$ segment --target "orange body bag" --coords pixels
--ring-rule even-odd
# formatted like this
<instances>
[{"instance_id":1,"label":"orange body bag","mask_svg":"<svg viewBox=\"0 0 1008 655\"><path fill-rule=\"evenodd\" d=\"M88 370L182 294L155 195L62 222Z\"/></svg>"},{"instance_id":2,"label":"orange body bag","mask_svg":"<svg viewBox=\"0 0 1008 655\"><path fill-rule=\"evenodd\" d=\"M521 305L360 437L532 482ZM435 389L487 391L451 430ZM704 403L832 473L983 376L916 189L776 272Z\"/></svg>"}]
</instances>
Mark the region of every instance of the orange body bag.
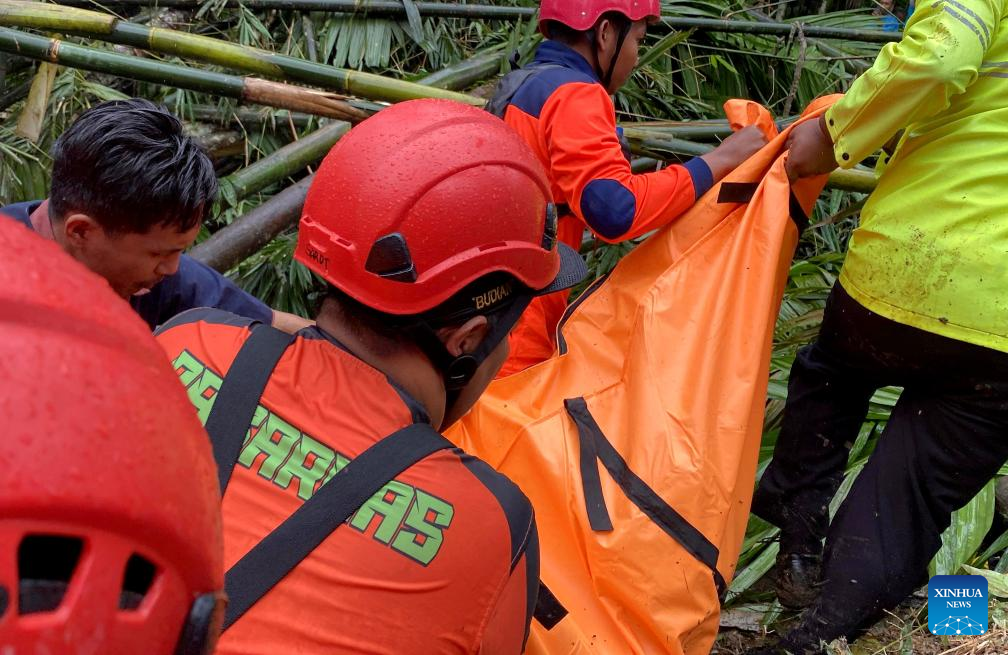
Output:
<instances>
[{"instance_id":1,"label":"orange body bag","mask_svg":"<svg viewBox=\"0 0 1008 655\"><path fill-rule=\"evenodd\" d=\"M734 128L756 123L773 138L770 143L714 187L690 211L640 245L569 307L558 333L559 350L550 359L511 376L494 381L478 405L446 435L514 480L533 502L540 532L542 593L527 652L535 654L709 653L718 630L720 595L732 577L747 524L761 436L773 328L800 228L825 182L825 177L789 184L784 168L786 132L778 135L768 112L754 103L733 100L725 106ZM817 117L830 102L818 101L802 119Z\"/></svg>"}]
</instances>

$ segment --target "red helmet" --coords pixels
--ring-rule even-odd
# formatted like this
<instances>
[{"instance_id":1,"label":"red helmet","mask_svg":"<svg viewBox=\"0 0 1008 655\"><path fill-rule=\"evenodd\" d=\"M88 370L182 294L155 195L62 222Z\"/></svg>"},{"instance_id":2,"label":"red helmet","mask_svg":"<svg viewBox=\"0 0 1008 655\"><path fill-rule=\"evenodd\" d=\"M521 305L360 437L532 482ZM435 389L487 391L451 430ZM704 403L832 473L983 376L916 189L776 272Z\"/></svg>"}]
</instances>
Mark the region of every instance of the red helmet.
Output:
<instances>
[{"instance_id":1,"label":"red helmet","mask_svg":"<svg viewBox=\"0 0 1008 655\"><path fill-rule=\"evenodd\" d=\"M556 241L556 215L545 174L529 147L500 119L480 109L451 101L426 99L400 103L359 124L334 146L319 168L309 190L304 207L295 258L360 303L387 314L416 315L435 308L474 281L495 272L507 273L532 290L543 292L567 288L584 276L584 265L578 254Z\"/></svg>"},{"instance_id":2,"label":"red helmet","mask_svg":"<svg viewBox=\"0 0 1008 655\"><path fill-rule=\"evenodd\" d=\"M660 0L542 0L540 5L539 30L548 37L544 27L544 21L553 20L561 23L575 30L582 31L592 28L601 16L608 12L618 12L632 21L648 18L657 19L661 16Z\"/></svg>"},{"instance_id":3,"label":"red helmet","mask_svg":"<svg viewBox=\"0 0 1008 655\"><path fill-rule=\"evenodd\" d=\"M223 561L218 485L209 442L182 388L146 326L103 281L49 243L10 219L0 219L0 369L4 387L0 398L6 430L0 446L0 644L17 653L109 654L138 653L157 655L209 653L213 647L223 607Z\"/></svg>"}]
</instances>

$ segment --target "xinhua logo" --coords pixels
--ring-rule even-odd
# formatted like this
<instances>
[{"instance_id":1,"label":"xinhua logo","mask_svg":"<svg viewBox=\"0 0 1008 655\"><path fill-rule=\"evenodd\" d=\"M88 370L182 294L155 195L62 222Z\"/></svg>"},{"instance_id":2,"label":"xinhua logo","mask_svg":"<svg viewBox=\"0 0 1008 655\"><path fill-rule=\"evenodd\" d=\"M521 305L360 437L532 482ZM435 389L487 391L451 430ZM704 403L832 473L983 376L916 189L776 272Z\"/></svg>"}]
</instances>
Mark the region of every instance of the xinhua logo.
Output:
<instances>
[{"instance_id":1,"label":"xinhua logo","mask_svg":"<svg viewBox=\"0 0 1008 655\"><path fill-rule=\"evenodd\" d=\"M930 631L936 635L984 635L988 629L988 580L982 576L964 575L940 575L932 577L929 583L928 618Z\"/></svg>"}]
</instances>

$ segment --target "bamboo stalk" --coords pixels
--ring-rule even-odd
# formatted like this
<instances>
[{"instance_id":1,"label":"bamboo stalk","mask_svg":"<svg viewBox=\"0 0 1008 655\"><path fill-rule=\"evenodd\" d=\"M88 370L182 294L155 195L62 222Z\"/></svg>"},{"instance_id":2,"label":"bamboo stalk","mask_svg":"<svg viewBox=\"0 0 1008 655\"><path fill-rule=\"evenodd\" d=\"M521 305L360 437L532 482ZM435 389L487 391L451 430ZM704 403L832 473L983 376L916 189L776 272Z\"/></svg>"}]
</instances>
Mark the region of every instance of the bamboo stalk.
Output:
<instances>
[{"instance_id":1,"label":"bamboo stalk","mask_svg":"<svg viewBox=\"0 0 1008 655\"><path fill-rule=\"evenodd\" d=\"M420 79L416 83L433 87L454 90L460 90L493 76L500 70L500 65L506 57L506 53L502 50L498 52L478 55Z\"/></svg>"},{"instance_id":2,"label":"bamboo stalk","mask_svg":"<svg viewBox=\"0 0 1008 655\"><path fill-rule=\"evenodd\" d=\"M644 125L637 123L621 123L624 133L628 139L673 139L681 137L703 140L716 139L723 139L732 134L732 130L728 123L718 124L712 124L706 121L683 121L659 125Z\"/></svg>"},{"instance_id":3,"label":"bamboo stalk","mask_svg":"<svg viewBox=\"0 0 1008 655\"><path fill-rule=\"evenodd\" d=\"M279 149L270 155L247 167L229 175L221 180L222 194L225 200L233 204L321 160L338 140L350 129L350 123L339 121L328 124L302 138Z\"/></svg>"},{"instance_id":4,"label":"bamboo stalk","mask_svg":"<svg viewBox=\"0 0 1008 655\"><path fill-rule=\"evenodd\" d=\"M366 119L369 114L345 102L345 97L325 92L247 76L244 80L244 90L243 99L255 103L339 119L356 123Z\"/></svg>"},{"instance_id":5,"label":"bamboo stalk","mask_svg":"<svg viewBox=\"0 0 1008 655\"><path fill-rule=\"evenodd\" d=\"M33 143L37 143L41 135L42 126L58 67L54 64L43 62L38 68L32 82L27 98L17 122L15 133L25 139Z\"/></svg>"},{"instance_id":6,"label":"bamboo stalk","mask_svg":"<svg viewBox=\"0 0 1008 655\"><path fill-rule=\"evenodd\" d=\"M223 273L255 253L277 236L298 221L313 176L309 176L280 192L261 205L250 211L190 250L190 256Z\"/></svg>"},{"instance_id":7,"label":"bamboo stalk","mask_svg":"<svg viewBox=\"0 0 1008 655\"><path fill-rule=\"evenodd\" d=\"M341 69L222 40L165 28L154 28L121 20L109 14L62 6L42 4L23 0L0 0L0 26L56 31L206 62L262 76L305 83L342 93L378 100L394 102L417 98L438 97L480 106L486 101L468 95L368 73Z\"/></svg>"},{"instance_id":8,"label":"bamboo stalk","mask_svg":"<svg viewBox=\"0 0 1008 655\"><path fill-rule=\"evenodd\" d=\"M396 0L226 0L225 6L234 7L240 4L251 9L267 9L313 11L381 16L405 16L405 7ZM785 36L794 32L797 22L767 22L663 16L661 23L670 28L682 30L693 29L704 31ZM421 15L437 17L501 20L525 20L537 15L534 7L520 7L432 2L414 2ZM900 40L902 33L877 30L860 30L819 26L813 23L802 23L804 33L807 37L881 43ZM148 6L197 8L199 0L55 0L56 4L79 7L90 6Z\"/></svg>"},{"instance_id":9,"label":"bamboo stalk","mask_svg":"<svg viewBox=\"0 0 1008 655\"><path fill-rule=\"evenodd\" d=\"M194 105L187 108L185 117L195 121L220 125L229 125L237 122L245 125L266 126L272 129L289 129L289 125L293 124L296 128L301 129L308 127L315 118L310 114L299 112L292 112L285 110L279 115L255 109L240 107L231 112L221 112L217 106L209 105Z\"/></svg>"},{"instance_id":10,"label":"bamboo stalk","mask_svg":"<svg viewBox=\"0 0 1008 655\"><path fill-rule=\"evenodd\" d=\"M0 112L4 111L12 105L27 96L34 80L27 80L21 84L8 90L0 96Z\"/></svg>"},{"instance_id":11,"label":"bamboo stalk","mask_svg":"<svg viewBox=\"0 0 1008 655\"><path fill-rule=\"evenodd\" d=\"M241 77L208 71L90 48L63 41L0 27L0 51L13 53L46 62L158 84L168 85L286 109L346 120L357 121L367 117L367 113L348 104L339 95L248 77Z\"/></svg>"},{"instance_id":12,"label":"bamboo stalk","mask_svg":"<svg viewBox=\"0 0 1008 655\"><path fill-rule=\"evenodd\" d=\"M873 192L877 185L877 178L875 174L869 171L836 169L830 176L827 187L847 191L869 194Z\"/></svg>"},{"instance_id":13,"label":"bamboo stalk","mask_svg":"<svg viewBox=\"0 0 1008 655\"><path fill-rule=\"evenodd\" d=\"M631 149L638 157L634 163L634 171L639 172L654 170L657 161L678 162L710 152L714 147L708 144L695 143L680 139L643 139L631 141ZM876 176L869 171L836 169L830 176L826 186L829 188L868 194L874 190L877 184Z\"/></svg>"}]
</instances>

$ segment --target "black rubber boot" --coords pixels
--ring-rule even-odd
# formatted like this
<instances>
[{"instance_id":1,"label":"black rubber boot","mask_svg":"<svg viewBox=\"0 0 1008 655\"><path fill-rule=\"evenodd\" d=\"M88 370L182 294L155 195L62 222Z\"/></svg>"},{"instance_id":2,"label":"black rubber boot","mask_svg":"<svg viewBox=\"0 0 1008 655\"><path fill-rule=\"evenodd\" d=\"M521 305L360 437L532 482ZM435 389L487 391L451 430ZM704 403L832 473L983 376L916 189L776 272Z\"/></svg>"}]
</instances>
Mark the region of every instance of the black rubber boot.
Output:
<instances>
[{"instance_id":1,"label":"black rubber boot","mask_svg":"<svg viewBox=\"0 0 1008 655\"><path fill-rule=\"evenodd\" d=\"M779 602L786 609L798 611L809 607L817 598L821 584L822 566L822 554L802 554L781 552L777 558L776 581L776 591Z\"/></svg>"}]
</instances>

